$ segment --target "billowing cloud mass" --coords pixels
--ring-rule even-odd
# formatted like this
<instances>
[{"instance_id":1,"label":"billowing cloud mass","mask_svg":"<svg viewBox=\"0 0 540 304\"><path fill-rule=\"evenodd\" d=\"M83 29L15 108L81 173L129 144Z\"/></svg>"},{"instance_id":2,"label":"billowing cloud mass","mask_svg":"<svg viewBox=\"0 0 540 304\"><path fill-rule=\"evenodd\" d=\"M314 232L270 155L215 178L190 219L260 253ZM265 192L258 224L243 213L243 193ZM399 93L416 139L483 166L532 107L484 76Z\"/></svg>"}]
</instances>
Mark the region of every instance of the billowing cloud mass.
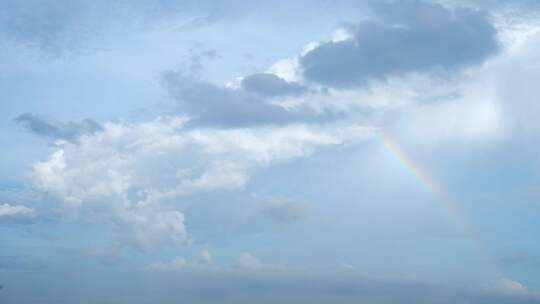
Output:
<instances>
[{"instance_id":1,"label":"billowing cloud mass","mask_svg":"<svg viewBox=\"0 0 540 304\"><path fill-rule=\"evenodd\" d=\"M475 64L481 64L490 56L496 54L499 49L496 30L485 13L466 9L448 9L438 4L415 1L403 1L389 4L383 3L375 5L378 19L347 26L348 35L347 39L322 43L301 57L300 62L304 77L313 82L336 87L365 86L371 80L383 80L393 76L401 76L408 73L421 72L452 71Z\"/></svg>"},{"instance_id":2,"label":"billowing cloud mass","mask_svg":"<svg viewBox=\"0 0 540 304\"><path fill-rule=\"evenodd\" d=\"M138 124L116 123L105 123L101 132L80 138L78 143L60 142L48 160L35 165L33 169L33 180L36 188L51 195L62 202L68 212L74 212L83 220L113 223L122 235L126 235L142 249L150 249L167 240L181 242L187 239L183 214L175 208L175 203L198 193L240 190L247 186L252 170L278 162L309 155L318 147L344 144L367 138L372 134L370 129L350 125L340 130L302 125L249 129L185 129L188 118L164 117Z\"/></svg>"},{"instance_id":3,"label":"billowing cloud mass","mask_svg":"<svg viewBox=\"0 0 540 304\"><path fill-rule=\"evenodd\" d=\"M4 204L0 204L0 218L23 218L34 217L35 213L34 209L25 206L19 205L12 205L5 203Z\"/></svg>"}]
</instances>

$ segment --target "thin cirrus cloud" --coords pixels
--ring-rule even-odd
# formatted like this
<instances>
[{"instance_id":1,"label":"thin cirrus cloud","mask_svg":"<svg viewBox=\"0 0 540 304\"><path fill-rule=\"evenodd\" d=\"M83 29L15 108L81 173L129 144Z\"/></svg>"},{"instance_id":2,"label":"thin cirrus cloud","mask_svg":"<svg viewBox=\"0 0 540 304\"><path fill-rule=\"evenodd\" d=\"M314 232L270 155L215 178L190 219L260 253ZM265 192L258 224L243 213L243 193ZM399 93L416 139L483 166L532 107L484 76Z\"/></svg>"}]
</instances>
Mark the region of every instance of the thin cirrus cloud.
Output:
<instances>
[{"instance_id":1,"label":"thin cirrus cloud","mask_svg":"<svg viewBox=\"0 0 540 304\"><path fill-rule=\"evenodd\" d=\"M312 82L337 87L366 86L370 80L384 80L392 76L399 76L415 72L432 72L438 69L454 71L464 67L483 63L490 56L499 52L499 44L497 40L497 31L485 13L468 9L450 9L438 4L415 1L389 3L382 3L375 5L376 19L348 26L349 38L344 40L327 42L322 43L301 57L300 62L304 77Z\"/></svg>"},{"instance_id":2,"label":"thin cirrus cloud","mask_svg":"<svg viewBox=\"0 0 540 304\"><path fill-rule=\"evenodd\" d=\"M102 49L111 42L107 34L113 33L138 32L155 29L164 25L185 28L194 28L210 24L225 18L242 14L243 8L249 5L226 1L194 1L190 0L176 1L159 0L155 1L108 1L98 0L89 2L80 0L66 2L44 1L25 1L7 0L2 2L2 10L0 14L0 37L11 44L36 49L48 55L56 55L68 53Z\"/></svg>"}]
</instances>

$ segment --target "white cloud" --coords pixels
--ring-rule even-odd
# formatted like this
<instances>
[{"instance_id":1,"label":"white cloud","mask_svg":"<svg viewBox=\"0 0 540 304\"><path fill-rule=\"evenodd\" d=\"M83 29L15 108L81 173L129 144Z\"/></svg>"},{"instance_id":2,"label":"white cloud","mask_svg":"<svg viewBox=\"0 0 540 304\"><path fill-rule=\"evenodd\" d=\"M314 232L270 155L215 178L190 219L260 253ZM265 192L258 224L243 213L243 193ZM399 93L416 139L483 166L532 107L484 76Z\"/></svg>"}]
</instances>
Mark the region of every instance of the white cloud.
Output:
<instances>
[{"instance_id":1,"label":"white cloud","mask_svg":"<svg viewBox=\"0 0 540 304\"><path fill-rule=\"evenodd\" d=\"M34 217L35 215L35 210L32 208L27 207L22 205L11 205L6 203L4 204L0 204L0 218L4 217L13 218L25 218Z\"/></svg>"},{"instance_id":2,"label":"white cloud","mask_svg":"<svg viewBox=\"0 0 540 304\"><path fill-rule=\"evenodd\" d=\"M274 273L291 271L293 269L287 265L271 263L261 260L260 258L249 252L243 252L235 258L232 265L233 271L245 272L246 273Z\"/></svg>"},{"instance_id":3,"label":"white cloud","mask_svg":"<svg viewBox=\"0 0 540 304\"><path fill-rule=\"evenodd\" d=\"M343 263L339 265L339 268L343 270L347 270L348 271L353 270L356 268L351 264L347 263Z\"/></svg>"},{"instance_id":4,"label":"white cloud","mask_svg":"<svg viewBox=\"0 0 540 304\"><path fill-rule=\"evenodd\" d=\"M236 191L244 189L254 169L268 166L276 162L307 156L320 146L338 145L365 139L371 135L371 129L354 125L342 126L325 126L291 125L280 127L268 127L237 129L185 129L184 124L188 119L179 117L162 117L151 121L135 124L109 122L103 124L103 131L81 137L78 143L60 141L56 143L56 149L47 160L33 165L33 179L35 188L54 197L61 202L64 210L72 217L88 221L110 224L120 236L130 239L141 249L150 250L163 243L181 243L187 240L183 213L174 206L180 200L185 200L196 194L214 191Z\"/></svg>"},{"instance_id":5,"label":"white cloud","mask_svg":"<svg viewBox=\"0 0 540 304\"><path fill-rule=\"evenodd\" d=\"M275 75L290 82L297 82L302 80L302 76L299 67L298 57L294 57L292 58L288 58L280 60L276 62L269 68L267 72Z\"/></svg>"},{"instance_id":6,"label":"white cloud","mask_svg":"<svg viewBox=\"0 0 540 304\"><path fill-rule=\"evenodd\" d=\"M147 265L145 269L151 272L176 272L181 271L189 267L189 268L193 269L202 267L206 267L212 263L212 255L208 249L204 249L197 258L191 261L181 257L178 257L170 261L166 262L155 261Z\"/></svg>"}]
</instances>

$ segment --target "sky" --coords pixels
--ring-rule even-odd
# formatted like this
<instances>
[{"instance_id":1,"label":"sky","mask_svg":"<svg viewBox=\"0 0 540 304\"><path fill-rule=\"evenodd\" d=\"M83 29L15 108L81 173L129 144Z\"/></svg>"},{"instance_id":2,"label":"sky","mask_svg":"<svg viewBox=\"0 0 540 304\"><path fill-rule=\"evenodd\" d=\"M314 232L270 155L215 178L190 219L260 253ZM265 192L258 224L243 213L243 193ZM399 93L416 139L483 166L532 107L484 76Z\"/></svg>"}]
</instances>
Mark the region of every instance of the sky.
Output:
<instances>
[{"instance_id":1,"label":"sky","mask_svg":"<svg viewBox=\"0 0 540 304\"><path fill-rule=\"evenodd\" d=\"M540 167L539 80L540 74L540 3L536 1L469 0L337 1L135 0L95 1L3 0L0 7L0 303L34 304L177 303L314 303L423 303L518 304L540 303Z\"/></svg>"}]
</instances>

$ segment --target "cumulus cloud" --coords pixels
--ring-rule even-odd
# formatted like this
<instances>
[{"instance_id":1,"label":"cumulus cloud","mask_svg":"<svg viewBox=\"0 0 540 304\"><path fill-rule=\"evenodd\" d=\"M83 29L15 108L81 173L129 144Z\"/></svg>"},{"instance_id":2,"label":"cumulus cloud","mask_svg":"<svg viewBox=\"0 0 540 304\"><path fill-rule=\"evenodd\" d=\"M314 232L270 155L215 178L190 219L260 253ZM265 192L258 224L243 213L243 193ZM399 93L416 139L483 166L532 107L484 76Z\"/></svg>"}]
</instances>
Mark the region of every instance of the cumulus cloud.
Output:
<instances>
[{"instance_id":1,"label":"cumulus cloud","mask_svg":"<svg viewBox=\"0 0 540 304\"><path fill-rule=\"evenodd\" d=\"M35 164L33 168L33 184L36 189L60 201L67 214L83 220L103 222L111 225L121 235L130 239L142 249L150 249L167 242L181 243L187 240L183 213L175 208L177 202L201 193L221 191L238 191L244 189L254 169L265 167L275 162L284 161L309 155L318 147L340 145L365 139L371 136L373 130L354 125L345 126L341 128L300 125L244 129L194 129L184 128L188 118L176 117L163 117L151 121L134 124L108 122L103 125L103 131L80 138L78 142L61 141L56 143L56 149L47 160Z\"/></svg>"},{"instance_id":2,"label":"cumulus cloud","mask_svg":"<svg viewBox=\"0 0 540 304\"><path fill-rule=\"evenodd\" d=\"M79 122L71 122L65 123L47 120L31 114L23 114L14 119L19 123L28 131L37 135L50 138L58 141L58 139L72 141L77 140L80 136L93 134L102 130L102 126L98 123L91 119L85 119Z\"/></svg>"},{"instance_id":3,"label":"cumulus cloud","mask_svg":"<svg viewBox=\"0 0 540 304\"><path fill-rule=\"evenodd\" d=\"M35 210L32 208L27 207L22 205L12 205L5 203L4 204L0 204L0 218L25 218L34 217L35 215Z\"/></svg>"},{"instance_id":4,"label":"cumulus cloud","mask_svg":"<svg viewBox=\"0 0 540 304\"><path fill-rule=\"evenodd\" d=\"M226 127L243 127L255 125L276 125L300 122L322 122L334 119L336 115L328 112L318 113L308 108L301 108L288 109L283 106L270 103L265 99L241 89L223 87L184 76L180 73L166 72L163 78L163 84L177 102L176 111L193 117L192 124ZM261 87L254 88L252 84L247 86L253 90L263 90ZM264 90L282 90L284 88L271 88L265 87Z\"/></svg>"},{"instance_id":5,"label":"cumulus cloud","mask_svg":"<svg viewBox=\"0 0 540 304\"><path fill-rule=\"evenodd\" d=\"M326 85L338 87L365 86L372 79L384 80L391 76L399 76L413 72L430 72L438 70L448 70L452 71L475 64L481 64L491 55L496 54L499 49L496 30L485 13L466 9L448 9L439 4L416 1L398 1L390 3L380 3L375 6L378 19L346 27L350 38L342 40L321 43L300 58L300 65L307 80Z\"/></svg>"}]
</instances>

